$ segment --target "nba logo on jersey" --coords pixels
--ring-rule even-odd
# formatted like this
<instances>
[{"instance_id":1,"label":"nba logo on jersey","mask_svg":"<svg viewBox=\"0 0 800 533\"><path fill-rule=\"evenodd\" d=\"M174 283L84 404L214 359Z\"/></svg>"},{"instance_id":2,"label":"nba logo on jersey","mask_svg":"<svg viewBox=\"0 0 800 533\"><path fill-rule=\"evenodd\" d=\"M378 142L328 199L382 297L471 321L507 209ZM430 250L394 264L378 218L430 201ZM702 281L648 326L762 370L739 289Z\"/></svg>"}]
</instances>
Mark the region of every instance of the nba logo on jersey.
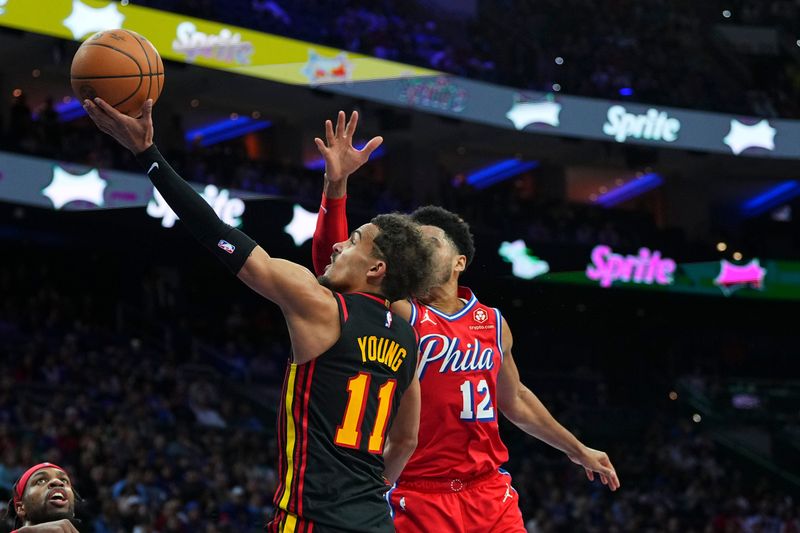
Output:
<instances>
[{"instance_id":1,"label":"nba logo on jersey","mask_svg":"<svg viewBox=\"0 0 800 533\"><path fill-rule=\"evenodd\" d=\"M434 325L439 325L430 317L430 313L429 309L425 308L423 316L420 322L420 324L426 323L426 322L431 324Z\"/></svg>"},{"instance_id":2,"label":"nba logo on jersey","mask_svg":"<svg viewBox=\"0 0 800 533\"><path fill-rule=\"evenodd\" d=\"M479 308L474 311L473 316L474 320L479 323L483 323L484 322L488 319L488 315L484 309L480 308Z\"/></svg>"},{"instance_id":3,"label":"nba logo on jersey","mask_svg":"<svg viewBox=\"0 0 800 533\"><path fill-rule=\"evenodd\" d=\"M224 240L220 240L217 245L218 247L229 254L233 254L235 250L235 246L228 242Z\"/></svg>"},{"instance_id":4,"label":"nba logo on jersey","mask_svg":"<svg viewBox=\"0 0 800 533\"><path fill-rule=\"evenodd\" d=\"M385 328L390 328L392 323L392 315L391 311L387 311L386 316Z\"/></svg>"}]
</instances>

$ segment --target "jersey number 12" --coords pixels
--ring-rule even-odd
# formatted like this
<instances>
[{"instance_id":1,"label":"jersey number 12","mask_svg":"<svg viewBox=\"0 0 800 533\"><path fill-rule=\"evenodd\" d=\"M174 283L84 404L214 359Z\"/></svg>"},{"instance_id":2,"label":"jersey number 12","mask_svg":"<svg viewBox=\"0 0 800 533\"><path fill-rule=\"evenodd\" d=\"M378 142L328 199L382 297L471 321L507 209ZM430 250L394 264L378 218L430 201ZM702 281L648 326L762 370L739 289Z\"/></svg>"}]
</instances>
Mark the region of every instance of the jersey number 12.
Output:
<instances>
[{"instance_id":1,"label":"jersey number 12","mask_svg":"<svg viewBox=\"0 0 800 533\"><path fill-rule=\"evenodd\" d=\"M473 383L467 379L460 387L462 393L463 407L459 417L463 420L474 421L485 421L494 420L494 409L491 403L491 399L487 382L485 379L481 379L478 383L476 390L478 395L483 395L476 407L475 404L476 400L473 391Z\"/></svg>"}]
</instances>

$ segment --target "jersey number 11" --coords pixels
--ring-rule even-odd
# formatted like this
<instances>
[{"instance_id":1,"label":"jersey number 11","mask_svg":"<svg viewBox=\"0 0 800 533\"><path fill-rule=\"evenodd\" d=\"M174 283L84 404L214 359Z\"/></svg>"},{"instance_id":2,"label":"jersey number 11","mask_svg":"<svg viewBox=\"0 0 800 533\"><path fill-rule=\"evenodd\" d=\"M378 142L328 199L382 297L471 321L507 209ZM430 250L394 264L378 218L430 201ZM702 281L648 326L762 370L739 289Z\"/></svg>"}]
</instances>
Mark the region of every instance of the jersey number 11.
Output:
<instances>
[{"instance_id":1,"label":"jersey number 11","mask_svg":"<svg viewBox=\"0 0 800 533\"><path fill-rule=\"evenodd\" d=\"M334 441L339 446L356 449L360 449L361 437L361 427L368 399L367 395L372 374L361 372L349 379L347 388L349 396L342 422L337 428ZM383 446L387 424L392 405L396 383L396 379L389 379L378 389L378 407L376 416L368 443L368 452L376 454L382 454Z\"/></svg>"}]
</instances>

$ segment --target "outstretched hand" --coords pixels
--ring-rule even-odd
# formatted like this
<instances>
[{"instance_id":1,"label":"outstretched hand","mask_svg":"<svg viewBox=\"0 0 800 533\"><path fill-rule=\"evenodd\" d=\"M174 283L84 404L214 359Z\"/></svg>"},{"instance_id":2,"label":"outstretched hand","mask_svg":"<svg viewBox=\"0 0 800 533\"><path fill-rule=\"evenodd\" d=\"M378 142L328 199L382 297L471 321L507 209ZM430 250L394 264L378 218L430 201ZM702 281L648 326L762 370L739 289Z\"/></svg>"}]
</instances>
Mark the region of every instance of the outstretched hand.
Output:
<instances>
[{"instance_id":1,"label":"outstretched hand","mask_svg":"<svg viewBox=\"0 0 800 533\"><path fill-rule=\"evenodd\" d=\"M353 111L349 121L345 124L345 111L339 111L335 131L331 120L326 120L325 125L327 144L319 138L315 138L315 142L325 161L326 179L332 183L336 183L345 179L363 165L374 151L382 144L383 138L379 136L373 138L360 150L356 149L352 143L358 121L358 111Z\"/></svg>"},{"instance_id":2,"label":"outstretched hand","mask_svg":"<svg viewBox=\"0 0 800 533\"><path fill-rule=\"evenodd\" d=\"M101 131L111 136L123 146L135 154L143 152L153 144L153 128L152 115L153 99L148 99L142 106L140 118L133 118L120 112L97 96L93 101L88 99L84 100L83 106L89 116Z\"/></svg>"},{"instance_id":3,"label":"outstretched hand","mask_svg":"<svg viewBox=\"0 0 800 533\"><path fill-rule=\"evenodd\" d=\"M580 455L568 455L571 461L584 467L588 479L593 482L595 473L599 475L600 479L603 484L608 486L610 490L615 491L621 486L615 470L607 454L599 450L592 449L587 447Z\"/></svg>"}]
</instances>

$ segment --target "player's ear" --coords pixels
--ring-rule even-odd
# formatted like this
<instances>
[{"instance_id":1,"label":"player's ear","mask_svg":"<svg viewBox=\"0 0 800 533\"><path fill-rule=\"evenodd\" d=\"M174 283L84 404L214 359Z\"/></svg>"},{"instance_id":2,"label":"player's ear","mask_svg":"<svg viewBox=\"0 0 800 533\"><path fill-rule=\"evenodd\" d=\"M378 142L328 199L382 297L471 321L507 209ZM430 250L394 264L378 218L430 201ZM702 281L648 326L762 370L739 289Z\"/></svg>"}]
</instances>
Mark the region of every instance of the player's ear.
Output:
<instances>
[{"instance_id":1,"label":"player's ear","mask_svg":"<svg viewBox=\"0 0 800 533\"><path fill-rule=\"evenodd\" d=\"M14 503L12 502L13 507L16 515L20 522L24 523L26 518L26 513L23 501Z\"/></svg>"},{"instance_id":2,"label":"player's ear","mask_svg":"<svg viewBox=\"0 0 800 533\"><path fill-rule=\"evenodd\" d=\"M458 255L457 257L456 255L456 260L454 265L454 269L458 272L463 272L466 268L467 264L467 260L465 255Z\"/></svg>"},{"instance_id":3,"label":"player's ear","mask_svg":"<svg viewBox=\"0 0 800 533\"><path fill-rule=\"evenodd\" d=\"M375 259L373 264L372 264L367 272L367 278L370 280L380 281L385 276L386 272L386 261L379 259Z\"/></svg>"}]
</instances>

